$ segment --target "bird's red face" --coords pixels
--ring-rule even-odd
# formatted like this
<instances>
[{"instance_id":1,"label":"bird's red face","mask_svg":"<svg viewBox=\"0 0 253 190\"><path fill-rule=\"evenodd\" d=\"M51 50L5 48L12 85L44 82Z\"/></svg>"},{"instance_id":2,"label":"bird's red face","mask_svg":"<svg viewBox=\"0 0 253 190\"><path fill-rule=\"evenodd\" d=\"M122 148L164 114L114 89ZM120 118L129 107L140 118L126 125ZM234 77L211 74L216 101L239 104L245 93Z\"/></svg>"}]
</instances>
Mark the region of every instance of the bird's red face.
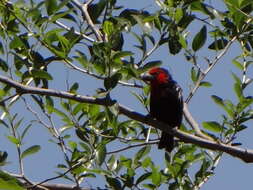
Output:
<instances>
[{"instance_id":1,"label":"bird's red face","mask_svg":"<svg viewBox=\"0 0 253 190\"><path fill-rule=\"evenodd\" d=\"M163 84L166 83L171 80L171 77L168 71L165 69L158 67L156 67L149 70L148 74L142 76L142 78L144 81L148 81L150 82L152 86L155 85Z\"/></svg>"}]
</instances>

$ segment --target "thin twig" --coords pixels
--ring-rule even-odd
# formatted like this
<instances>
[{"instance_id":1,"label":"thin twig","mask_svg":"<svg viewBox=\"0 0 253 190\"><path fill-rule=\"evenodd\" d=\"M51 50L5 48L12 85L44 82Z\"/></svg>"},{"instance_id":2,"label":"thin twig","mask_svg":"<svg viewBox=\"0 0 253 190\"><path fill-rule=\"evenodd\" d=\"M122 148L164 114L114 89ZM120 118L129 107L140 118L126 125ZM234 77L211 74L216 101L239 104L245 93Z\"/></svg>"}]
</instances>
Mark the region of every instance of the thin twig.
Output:
<instances>
[{"instance_id":1,"label":"thin twig","mask_svg":"<svg viewBox=\"0 0 253 190\"><path fill-rule=\"evenodd\" d=\"M83 4L81 3L77 0L72 0L73 3L80 9L88 24L90 26L96 37L99 42L102 42L103 40L102 36L103 36L101 32L97 28L94 24L88 12L88 7L92 2L94 0L90 0Z\"/></svg>"},{"instance_id":2,"label":"thin twig","mask_svg":"<svg viewBox=\"0 0 253 190\"><path fill-rule=\"evenodd\" d=\"M80 36L86 40L93 43L94 41L95 43L95 40L88 36L75 30L74 31L75 34ZM59 21L55 21L55 24L64 29L68 31L70 31L73 29L65 25Z\"/></svg>"},{"instance_id":3,"label":"thin twig","mask_svg":"<svg viewBox=\"0 0 253 190\"><path fill-rule=\"evenodd\" d=\"M130 149L134 148L148 145L156 144L159 142L157 141L155 142L146 142L141 144L131 145L128 146L114 151L108 152L107 151L108 156L109 154L113 154L124 151Z\"/></svg>"},{"instance_id":4,"label":"thin twig","mask_svg":"<svg viewBox=\"0 0 253 190\"><path fill-rule=\"evenodd\" d=\"M77 163L63 173L59 175L49 178L38 183L33 186L34 187L39 186L37 185L41 185L47 182L60 178L64 176L70 172L74 169L83 164L83 162L79 162Z\"/></svg>"},{"instance_id":5,"label":"thin twig","mask_svg":"<svg viewBox=\"0 0 253 190\"><path fill-rule=\"evenodd\" d=\"M138 66L140 66L151 54L152 56L152 53L160 47L159 44L160 46L160 42L163 37L165 34L162 34L161 37L161 39L157 41L153 47L147 52L144 54L141 60L137 65Z\"/></svg>"},{"instance_id":6,"label":"thin twig","mask_svg":"<svg viewBox=\"0 0 253 190\"><path fill-rule=\"evenodd\" d=\"M187 98L185 102L188 104L191 99L200 86L200 85L203 80L207 75L214 67L219 61L227 52L230 47L237 39L239 35L238 33L237 35L232 38L227 44L223 50L221 51L219 55L215 57L213 61L211 61L209 67L202 73L200 75L196 83L194 88L192 89ZM248 26L248 24L252 22L253 18L252 17L247 20L245 25L244 26L241 31L241 34Z\"/></svg>"},{"instance_id":7,"label":"thin twig","mask_svg":"<svg viewBox=\"0 0 253 190\"><path fill-rule=\"evenodd\" d=\"M223 56L224 55L225 55L228 50L233 43L237 38L237 36L234 36L228 43L224 49L223 49L219 55L215 57L215 58L211 63L207 69L202 73L200 75L194 87L189 94L185 102L188 104L191 99L200 86L200 84L206 76L213 68Z\"/></svg>"},{"instance_id":8,"label":"thin twig","mask_svg":"<svg viewBox=\"0 0 253 190\"><path fill-rule=\"evenodd\" d=\"M95 73L88 71L90 70L83 69L75 65L68 60L66 59L64 59L64 61L67 65L73 69L85 74L86 74L93 77L98 79L103 80L105 79L105 77L97 75ZM143 88L143 86L135 83L129 83L122 81L118 81L119 84L123 86L138 88Z\"/></svg>"},{"instance_id":9,"label":"thin twig","mask_svg":"<svg viewBox=\"0 0 253 190\"><path fill-rule=\"evenodd\" d=\"M211 175L209 175L205 177L200 183L195 185L193 188L193 190L198 190L210 179ZM215 161L211 169L212 172L214 172L214 171L217 167L221 159L222 155L222 153L219 153L215 159Z\"/></svg>"}]
</instances>

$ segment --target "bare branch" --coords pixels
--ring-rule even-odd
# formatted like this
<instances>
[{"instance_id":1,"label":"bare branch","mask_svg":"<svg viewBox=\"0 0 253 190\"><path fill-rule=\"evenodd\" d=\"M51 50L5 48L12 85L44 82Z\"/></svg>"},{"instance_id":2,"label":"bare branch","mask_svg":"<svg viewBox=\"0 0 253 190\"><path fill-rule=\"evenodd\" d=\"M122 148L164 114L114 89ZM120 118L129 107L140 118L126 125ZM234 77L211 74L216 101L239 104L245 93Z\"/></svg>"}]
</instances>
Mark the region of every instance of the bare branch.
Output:
<instances>
[{"instance_id":1,"label":"bare branch","mask_svg":"<svg viewBox=\"0 0 253 190\"><path fill-rule=\"evenodd\" d=\"M198 145L201 147L209 149L216 151L220 151L225 152L242 160L249 163L253 162L253 150L236 147L206 139L190 134L181 131L175 128L168 127L168 125L153 119L153 118L147 116L134 111L122 105L118 104L119 115L120 113L130 118L141 122L154 127L168 133L172 134L178 138L182 141L186 143L190 143ZM0 82L7 84L14 88L19 92L23 94L35 94L51 96L68 99L74 100L80 102L86 103L95 104L106 106L110 106L116 103L116 101L111 100L108 98L94 98L94 97L78 95L62 91L55 90L51 89L46 89L34 87L27 86L19 83L7 77L0 75Z\"/></svg>"},{"instance_id":2,"label":"bare branch","mask_svg":"<svg viewBox=\"0 0 253 190\"><path fill-rule=\"evenodd\" d=\"M51 89L40 88L28 86L29 85L24 85L13 80L9 78L4 76L0 76L0 82L10 85L10 86L15 88L19 94L32 94L45 95L63 98L70 99L81 102L86 103L96 104L100 105L109 106L113 104L115 102L108 100L108 98L96 98L87 96L79 95L74 94L62 91L55 90Z\"/></svg>"},{"instance_id":3,"label":"bare branch","mask_svg":"<svg viewBox=\"0 0 253 190\"><path fill-rule=\"evenodd\" d=\"M109 152L106 153L108 154L113 154L127 150L133 148L144 146L155 144L159 143L158 142L158 140L154 142L148 142L140 144L130 145L126 147L113 151Z\"/></svg>"},{"instance_id":4,"label":"bare branch","mask_svg":"<svg viewBox=\"0 0 253 190\"><path fill-rule=\"evenodd\" d=\"M184 113L184 117L188 123L193 128L196 133L197 136L210 140L214 140L212 138L208 136L203 133L202 132L199 127L198 123L195 121L190 112L188 109L188 105L185 103L184 102L184 107L183 111Z\"/></svg>"},{"instance_id":5,"label":"bare branch","mask_svg":"<svg viewBox=\"0 0 253 190\"><path fill-rule=\"evenodd\" d=\"M209 140L186 133L175 128L171 128L167 125L154 119L141 114L129 109L129 108L122 106L124 105L119 105L119 111L120 113L125 115L130 118L141 122L150 125L163 131L172 134L178 138L182 141L186 143L191 143L199 146L205 148L210 149L216 151L220 151L225 152L242 160L249 163L253 162L253 150L249 149L245 149L228 145L222 143Z\"/></svg>"},{"instance_id":6,"label":"bare branch","mask_svg":"<svg viewBox=\"0 0 253 190\"><path fill-rule=\"evenodd\" d=\"M88 24L91 28L95 35L98 40L99 41L103 41L102 36L103 36L101 32L97 28L94 24L88 12L88 7L90 3L92 3L93 0L90 0L83 4L81 3L77 0L72 0L73 3L80 9Z\"/></svg>"}]
</instances>

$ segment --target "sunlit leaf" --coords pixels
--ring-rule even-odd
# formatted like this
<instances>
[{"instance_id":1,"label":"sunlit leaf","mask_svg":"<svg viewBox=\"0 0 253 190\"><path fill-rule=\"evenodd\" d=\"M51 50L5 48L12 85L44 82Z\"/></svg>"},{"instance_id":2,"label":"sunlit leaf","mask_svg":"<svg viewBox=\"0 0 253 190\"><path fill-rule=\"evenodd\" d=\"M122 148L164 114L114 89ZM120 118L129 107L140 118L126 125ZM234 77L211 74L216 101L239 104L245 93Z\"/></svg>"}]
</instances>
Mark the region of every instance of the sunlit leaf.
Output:
<instances>
[{"instance_id":1,"label":"sunlit leaf","mask_svg":"<svg viewBox=\"0 0 253 190\"><path fill-rule=\"evenodd\" d=\"M27 188L22 187L21 181L20 183L15 177L13 177L10 175L0 170L0 189L5 190L24 190Z\"/></svg>"},{"instance_id":2,"label":"sunlit leaf","mask_svg":"<svg viewBox=\"0 0 253 190\"><path fill-rule=\"evenodd\" d=\"M211 122L203 122L203 127L208 130L214 132L218 133L222 132L223 128L219 123L214 121L209 121Z\"/></svg>"},{"instance_id":3,"label":"sunlit leaf","mask_svg":"<svg viewBox=\"0 0 253 190\"><path fill-rule=\"evenodd\" d=\"M23 159L28 156L36 153L40 151L41 147L39 145L35 145L33 146L32 146L28 148L22 152L21 157Z\"/></svg>"}]
</instances>

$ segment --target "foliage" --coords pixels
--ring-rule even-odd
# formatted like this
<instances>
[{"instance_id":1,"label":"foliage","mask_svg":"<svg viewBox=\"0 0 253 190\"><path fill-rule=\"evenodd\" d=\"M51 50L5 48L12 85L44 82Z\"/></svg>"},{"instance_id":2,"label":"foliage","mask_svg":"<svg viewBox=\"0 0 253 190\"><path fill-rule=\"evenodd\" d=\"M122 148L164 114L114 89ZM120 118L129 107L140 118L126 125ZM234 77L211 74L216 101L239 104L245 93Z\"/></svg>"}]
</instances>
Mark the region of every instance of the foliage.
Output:
<instances>
[{"instance_id":1,"label":"foliage","mask_svg":"<svg viewBox=\"0 0 253 190\"><path fill-rule=\"evenodd\" d=\"M17 1L13 2L2 0L0 4L0 63L1 75L10 77L23 84L44 88L52 88L57 89L63 86L64 90L74 94L86 93L91 79L95 85L91 95L98 98L109 97L124 86L141 104L148 111L149 89L140 81L139 76L150 68L162 65L163 57L158 60L152 57L154 52L159 52L161 47L166 47L167 52L166 56L183 55L188 62L189 79L193 88L189 90L189 96L185 98L188 103L199 87L216 88L210 81L204 81L207 74L229 50L232 43L237 44L238 52L230 61L236 66L236 72L231 74L233 81L233 89L236 99L229 97L220 97L219 92L213 90L212 100L224 111L219 120L204 121L202 131L215 141L227 144L240 145L235 140L238 134L247 128L247 122L253 117L251 107L253 100L247 91L252 81L246 73L251 66L253 43L253 27L252 22L253 2L249 0L223 0L222 10L217 9L209 2L217 3L213 1L177 0L160 0L152 1L152 10L138 9L130 9L117 0L106 0L92 1L84 6L76 0ZM207 150L193 144L187 144L179 141L177 147L171 154L157 151L158 130L150 129L139 122L120 116L116 104L109 107L40 95L23 95L3 83L0 92L2 114L0 121L6 135L2 141L8 141L14 145L17 151L20 174L23 181L27 182L23 161L48 148L30 139L29 133L33 133L35 128L40 127L50 134L51 146L63 152L63 161L43 155L39 165L47 164L47 159L55 159L58 165L55 169L61 178L81 187L83 182L91 180L91 186L118 190L123 189L199 189L212 175L223 153ZM23 189L22 184L5 171L1 171L0 180L0 187L7 189ZM8 164L9 147L0 152L0 162L3 167ZM180 128L187 133L196 134L186 121ZM92 178L103 177L103 182L94 184ZM211 54L202 59L201 54L205 48ZM191 29L194 24L200 26L197 31ZM22 111L16 111L16 105L22 107ZM163 157L157 161L157 153ZM146 141L150 131L150 140ZM70 77L64 74L66 70ZM75 77L81 73L80 78Z\"/></svg>"}]
</instances>

